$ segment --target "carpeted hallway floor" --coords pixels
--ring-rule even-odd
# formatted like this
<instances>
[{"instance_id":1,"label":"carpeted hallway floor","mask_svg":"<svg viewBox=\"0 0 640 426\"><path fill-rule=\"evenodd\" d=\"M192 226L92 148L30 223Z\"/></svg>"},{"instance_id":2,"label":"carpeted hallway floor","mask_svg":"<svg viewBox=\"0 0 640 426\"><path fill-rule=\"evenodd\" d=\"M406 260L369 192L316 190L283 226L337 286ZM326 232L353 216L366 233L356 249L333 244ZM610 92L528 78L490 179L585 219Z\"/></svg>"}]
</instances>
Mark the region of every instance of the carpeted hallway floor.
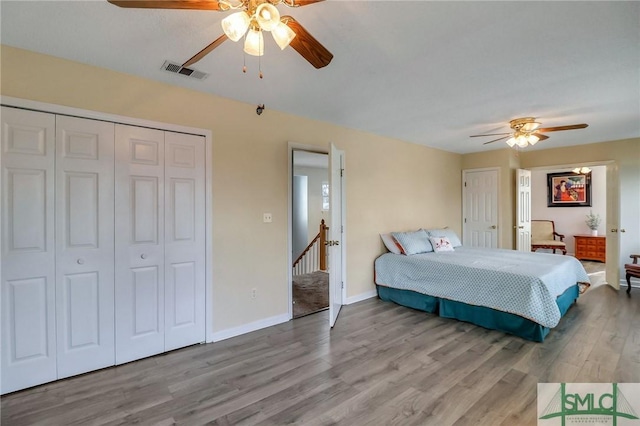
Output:
<instances>
[{"instance_id":1,"label":"carpeted hallway floor","mask_svg":"<svg viewBox=\"0 0 640 426\"><path fill-rule=\"evenodd\" d=\"M592 261L587 261L583 260L581 262L590 278L591 282L590 288L592 288L606 283L605 278L605 271L606 267L605 263L598 262Z\"/></svg>"},{"instance_id":2,"label":"carpeted hallway floor","mask_svg":"<svg viewBox=\"0 0 640 426\"><path fill-rule=\"evenodd\" d=\"M329 305L329 273L321 271L317 271L312 273L299 275L293 277L293 318L296 318L327 309Z\"/></svg>"}]
</instances>

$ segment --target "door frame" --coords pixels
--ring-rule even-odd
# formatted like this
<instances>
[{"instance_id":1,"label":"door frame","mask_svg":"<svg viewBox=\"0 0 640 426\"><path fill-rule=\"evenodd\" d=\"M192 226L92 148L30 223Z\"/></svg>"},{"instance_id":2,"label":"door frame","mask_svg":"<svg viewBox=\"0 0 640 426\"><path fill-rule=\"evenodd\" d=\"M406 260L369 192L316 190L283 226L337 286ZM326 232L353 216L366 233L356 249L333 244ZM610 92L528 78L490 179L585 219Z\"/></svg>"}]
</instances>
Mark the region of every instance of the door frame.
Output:
<instances>
[{"instance_id":1,"label":"door frame","mask_svg":"<svg viewBox=\"0 0 640 426\"><path fill-rule=\"evenodd\" d=\"M340 150L332 143L330 144L329 167L329 171L330 191L334 191L330 196L332 209L331 210L331 223L334 229L329 229L329 238L332 240L337 237L338 245L330 249L330 253L334 253L337 247L340 251L339 256L332 256L332 259L340 257L340 289L338 293L341 300L336 304L332 296L336 295L335 287L336 281L336 276L332 274L332 270L330 265L329 293L329 324L332 329L337 322L338 317L345 300L345 288L344 277L346 256L344 232L344 219L346 214L345 197L345 154L344 150ZM339 200L340 208L339 214L340 220L340 228L339 232L333 224L337 222L338 213L335 208L335 200ZM335 192L336 186L334 181L334 177L339 177L339 183L340 187L338 195ZM332 167L336 162L335 155L339 156L339 170L337 171Z\"/></svg>"},{"instance_id":2,"label":"door frame","mask_svg":"<svg viewBox=\"0 0 640 426\"><path fill-rule=\"evenodd\" d=\"M288 314L289 320L293 320L292 270L291 266L293 261L292 254L292 243L293 239L292 232L292 198L293 194L292 190L293 176L293 151L300 150L316 153L329 155L329 144L325 147L314 145L296 143L288 141L288 159L287 214L287 274ZM342 262L342 280L344 284L342 291L342 297L343 305L346 300L347 289L346 270L346 238L347 230L345 218L346 218L346 171L342 178L342 236L341 246ZM335 226L332 222L331 226Z\"/></svg>"},{"instance_id":3,"label":"door frame","mask_svg":"<svg viewBox=\"0 0 640 426\"><path fill-rule=\"evenodd\" d=\"M496 215L497 225L497 246L498 248L502 247L501 199L501 187L502 183L501 178L501 171L500 167L489 167L485 168L462 169L462 181L461 183L462 189L462 240L464 245L467 237L467 227L465 221L464 223L466 208L466 188L465 184L467 175L469 173L479 172L496 171L497 175Z\"/></svg>"},{"instance_id":4,"label":"door frame","mask_svg":"<svg viewBox=\"0 0 640 426\"><path fill-rule=\"evenodd\" d=\"M0 104L4 106L37 111L54 114L111 122L118 124L122 124L201 136L205 138L205 269L205 343L213 342L214 329L213 304L213 156L213 134L211 130L191 127L106 113L78 108L6 96L0 96ZM0 188L2 183L0 176Z\"/></svg>"}]
</instances>

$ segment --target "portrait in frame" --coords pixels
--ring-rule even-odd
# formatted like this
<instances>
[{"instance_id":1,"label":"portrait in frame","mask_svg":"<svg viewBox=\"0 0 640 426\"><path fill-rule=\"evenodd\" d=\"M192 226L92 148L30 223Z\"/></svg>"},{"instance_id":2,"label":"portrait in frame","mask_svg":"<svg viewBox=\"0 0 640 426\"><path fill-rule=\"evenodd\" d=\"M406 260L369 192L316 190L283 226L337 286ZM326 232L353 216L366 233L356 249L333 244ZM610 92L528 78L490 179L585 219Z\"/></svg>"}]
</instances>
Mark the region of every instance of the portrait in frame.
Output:
<instances>
[{"instance_id":1,"label":"portrait in frame","mask_svg":"<svg viewBox=\"0 0 640 426\"><path fill-rule=\"evenodd\" d=\"M584 173L564 172L562 173L547 173L548 195L548 207L591 207L591 173Z\"/></svg>"}]
</instances>

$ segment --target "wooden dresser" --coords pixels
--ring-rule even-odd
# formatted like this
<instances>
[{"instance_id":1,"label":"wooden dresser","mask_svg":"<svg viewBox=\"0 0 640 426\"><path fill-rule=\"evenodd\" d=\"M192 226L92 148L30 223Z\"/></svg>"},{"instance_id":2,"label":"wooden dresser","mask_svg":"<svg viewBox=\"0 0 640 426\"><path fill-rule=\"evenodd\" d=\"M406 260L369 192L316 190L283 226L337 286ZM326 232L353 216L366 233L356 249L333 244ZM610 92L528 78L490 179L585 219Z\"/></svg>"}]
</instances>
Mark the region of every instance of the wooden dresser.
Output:
<instances>
[{"instance_id":1,"label":"wooden dresser","mask_svg":"<svg viewBox=\"0 0 640 426\"><path fill-rule=\"evenodd\" d=\"M591 260L605 262L606 260L606 236L576 235L575 236L575 257L580 260Z\"/></svg>"}]
</instances>

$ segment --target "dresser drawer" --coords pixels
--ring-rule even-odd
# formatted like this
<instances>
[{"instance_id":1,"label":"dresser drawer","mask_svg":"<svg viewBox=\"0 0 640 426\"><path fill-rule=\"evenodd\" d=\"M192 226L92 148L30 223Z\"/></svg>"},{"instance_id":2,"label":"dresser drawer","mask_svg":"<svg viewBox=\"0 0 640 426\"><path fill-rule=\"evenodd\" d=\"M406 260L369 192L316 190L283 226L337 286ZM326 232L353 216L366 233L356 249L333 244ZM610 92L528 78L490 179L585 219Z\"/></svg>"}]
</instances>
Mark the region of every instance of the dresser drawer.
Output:
<instances>
[{"instance_id":1,"label":"dresser drawer","mask_svg":"<svg viewBox=\"0 0 640 426\"><path fill-rule=\"evenodd\" d=\"M602 236L575 235L575 257L580 260L593 260L605 262L606 258L606 238Z\"/></svg>"}]
</instances>

